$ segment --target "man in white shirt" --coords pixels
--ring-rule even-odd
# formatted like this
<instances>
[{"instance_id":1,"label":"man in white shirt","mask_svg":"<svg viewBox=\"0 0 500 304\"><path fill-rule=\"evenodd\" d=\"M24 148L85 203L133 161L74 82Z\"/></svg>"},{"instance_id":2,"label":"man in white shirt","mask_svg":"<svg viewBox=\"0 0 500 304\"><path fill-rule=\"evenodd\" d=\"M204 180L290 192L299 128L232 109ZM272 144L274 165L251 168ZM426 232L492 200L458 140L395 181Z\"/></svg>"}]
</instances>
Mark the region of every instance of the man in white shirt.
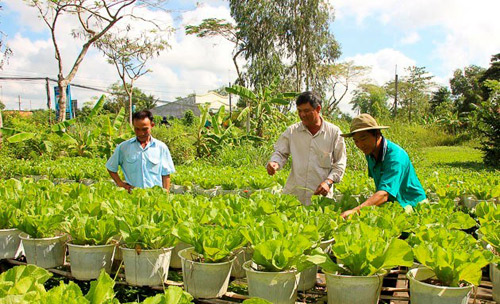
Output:
<instances>
[{"instance_id":1,"label":"man in white shirt","mask_svg":"<svg viewBox=\"0 0 500 304\"><path fill-rule=\"evenodd\" d=\"M302 121L289 127L280 137L274 146L275 151L267 165L268 174L273 175L285 165L290 155L292 156L292 168L283 192L294 195L305 205L310 205L312 195L332 196L332 184L340 182L344 174L346 165L346 148L339 128L323 119L320 114L321 110L321 99L315 92L304 92L298 96L296 103L298 114Z\"/></svg>"}]
</instances>

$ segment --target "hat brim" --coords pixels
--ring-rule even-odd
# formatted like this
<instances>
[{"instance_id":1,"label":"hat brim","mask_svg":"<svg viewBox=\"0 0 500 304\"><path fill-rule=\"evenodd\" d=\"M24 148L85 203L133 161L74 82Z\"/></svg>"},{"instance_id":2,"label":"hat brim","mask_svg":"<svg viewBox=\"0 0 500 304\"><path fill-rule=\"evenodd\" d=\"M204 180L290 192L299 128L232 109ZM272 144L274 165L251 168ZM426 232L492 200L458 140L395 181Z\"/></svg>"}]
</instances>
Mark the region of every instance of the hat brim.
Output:
<instances>
[{"instance_id":1,"label":"hat brim","mask_svg":"<svg viewBox=\"0 0 500 304\"><path fill-rule=\"evenodd\" d=\"M342 137L351 137L356 133L364 131L372 130L383 129L387 129L390 127L388 126L377 126L375 127L371 127L358 129L353 131L349 133L341 134Z\"/></svg>"}]
</instances>

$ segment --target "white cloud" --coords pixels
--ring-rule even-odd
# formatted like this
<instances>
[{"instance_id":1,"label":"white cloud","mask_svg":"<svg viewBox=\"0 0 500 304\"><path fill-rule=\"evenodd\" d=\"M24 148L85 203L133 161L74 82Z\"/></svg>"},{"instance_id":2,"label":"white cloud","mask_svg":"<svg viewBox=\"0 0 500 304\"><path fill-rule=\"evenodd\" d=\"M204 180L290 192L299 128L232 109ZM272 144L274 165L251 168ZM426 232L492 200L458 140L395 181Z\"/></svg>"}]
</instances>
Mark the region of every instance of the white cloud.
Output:
<instances>
[{"instance_id":1,"label":"white cloud","mask_svg":"<svg viewBox=\"0 0 500 304\"><path fill-rule=\"evenodd\" d=\"M399 51L388 48L387 49L383 49L375 53L359 54L351 57L347 57L344 61L353 61L355 65L367 66L371 68L369 75L371 82L378 85L382 85L389 81L393 80L395 76L396 64L398 70L398 74L400 77L405 75L405 68L416 64L415 60L408 57ZM353 114L353 112L349 103L352 98L352 93L358 87L354 85L349 91L339 105L340 111Z\"/></svg>"},{"instance_id":2,"label":"white cloud","mask_svg":"<svg viewBox=\"0 0 500 304\"><path fill-rule=\"evenodd\" d=\"M447 0L437 1L429 0L409 1L387 0L368 1L364 0L330 0L339 18L345 18L349 16L355 17L358 23L362 24L369 17L377 19L383 24L404 32L415 33L423 29L436 28L445 33L446 39L439 41L435 41L435 50L426 50L442 63L441 67L435 67L446 74L452 69L461 68L470 64L476 64L482 66L488 66L491 55L496 54L500 48L500 39L495 39L500 31L500 23L495 21L500 10L500 0L482 0L478 1L460 0ZM403 41L413 41L408 37L404 37Z\"/></svg>"},{"instance_id":3,"label":"white cloud","mask_svg":"<svg viewBox=\"0 0 500 304\"><path fill-rule=\"evenodd\" d=\"M180 21L175 22L172 14L162 11L148 11L141 7L140 16L154 19L172 27L176 23L181 28L167 39L172 47L150 62L149 67L154 71L138 80L136 84L147 93L153 94L163 100L171 100L178 96L184 96L193 92L200 93L225 85L237 76L232 61L233 44L221 38L201 38L185 35L184 26L188 24L197 24L207 17L230 19L229 9L215 0L209 4L199 5L193 10L180 13ZM30 38L30 33L35 29L41 29L48 35L47 27L33 13L33 9L15 0L7 0L4 8L6 15L9 11L21 14L20 20L30 20L22 26L29 26L30 31L17 34L7 42L15 53L1 73L5 76L57 77L57 65L51 40L47 38ZM91 49L85 58L73 82L104 89L119 79L114 67L106 62L105 58L96 49ZM46 104L45 86L43 81L37 82L1 82L2 98L8 108L17 108L18 95L21 96L23 109L31 99L33 108L43 108ZM66 74L70 65L75 59L81 45L81 41L75 40L65 30L71 29L74 24L68 19L61 19L61 46ZM73 98L77 98L80 104L101 93L73 87ZM136 32L143 28L134 24Z\"/></svg>"},{"instance_id":4,"label":"white cloud","mask_svg":"<svg viewBox=\"0 0 500 304\"><path fill-rule=\"evenodd\" d=\"M420 36L417 32L413 32L409 34L401 39L401 43L404 44L414 44L420 40Z\"/></svg>"}]
</instances>

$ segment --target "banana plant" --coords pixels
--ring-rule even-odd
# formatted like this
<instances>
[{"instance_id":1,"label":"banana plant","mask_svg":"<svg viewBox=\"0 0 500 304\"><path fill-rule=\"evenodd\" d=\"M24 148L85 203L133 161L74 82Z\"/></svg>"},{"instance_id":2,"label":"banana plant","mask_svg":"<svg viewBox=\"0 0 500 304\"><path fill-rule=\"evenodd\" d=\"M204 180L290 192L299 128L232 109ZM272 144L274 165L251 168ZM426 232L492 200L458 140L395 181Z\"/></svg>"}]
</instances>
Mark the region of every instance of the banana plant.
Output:
<instances>
[{"instance_id":1,"label":"banana plant","mask_svg":"<svg viewBox=\"0 0 500 304\"><path fill-rule=\"evenodd\" d=\"M237 95L245 101L247 102L247 106L241 111L237 119L239 121L243 120L246 117L253 118L256 125L256 135L262 138L264 131L264 121L272 122L278 118L283 118L281 113L272 106L279 106L277 105L288 106L292 100L297 96L297 93L276 93L275 91L278 84L278 80L276 80L268 87L259 87L253 92L249 89L242 86L236 85L226 88L226 92Z\"/></svg>"}]
</instances>

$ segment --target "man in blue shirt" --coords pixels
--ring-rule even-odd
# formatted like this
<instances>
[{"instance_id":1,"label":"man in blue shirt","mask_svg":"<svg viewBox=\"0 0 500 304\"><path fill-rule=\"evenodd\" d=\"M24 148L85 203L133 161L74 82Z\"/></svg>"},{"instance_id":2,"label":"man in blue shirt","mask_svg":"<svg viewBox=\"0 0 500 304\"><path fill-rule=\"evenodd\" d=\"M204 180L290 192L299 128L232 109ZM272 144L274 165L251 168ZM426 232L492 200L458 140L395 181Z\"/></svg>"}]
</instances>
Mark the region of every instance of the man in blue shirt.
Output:
<instances>
[{"instance_id":1,"label":"man in blue shirt","mask_svg":"<svg viewBox=\"0 0 500 304\"><path fill-rule=\"evenodd\" d=\"M360 205L355 208L341 213L344 218L353 213L357 212L360 208L368 206L377 206L389 201L396 201L406 210L410 210L420 202L426 201L426 197L425 192L416 174L413 166L406 151L383 137L380 130L390 128L386 126L379 126L374 118L368 114L362 114L353 119L349 133L340 135L344 137L353 137L355 145L365 154L368 164L368 174L375 180L376 191L373 195Z\"/></svg>"},{"instance_id":2,"label":"man in blue shirt","mask_svg":"<svg viewBox=\"0 0 500 304\"><path fill-rule=\"evenodd\" d=\"M119 144L115 151L105 165L110 175L117 185L130 191L133 187L146 188L156 186L160 186L164 188L168 191L170 187L170 174L175 172L174 166L168 147L162 142L156 139L151 136L151 131L154 125L152 112L145 110L133 114L132 121L136 137L133 138ZM120 165L126 181L122 181L117 172Z\"/></svg>"}]
</instances>

